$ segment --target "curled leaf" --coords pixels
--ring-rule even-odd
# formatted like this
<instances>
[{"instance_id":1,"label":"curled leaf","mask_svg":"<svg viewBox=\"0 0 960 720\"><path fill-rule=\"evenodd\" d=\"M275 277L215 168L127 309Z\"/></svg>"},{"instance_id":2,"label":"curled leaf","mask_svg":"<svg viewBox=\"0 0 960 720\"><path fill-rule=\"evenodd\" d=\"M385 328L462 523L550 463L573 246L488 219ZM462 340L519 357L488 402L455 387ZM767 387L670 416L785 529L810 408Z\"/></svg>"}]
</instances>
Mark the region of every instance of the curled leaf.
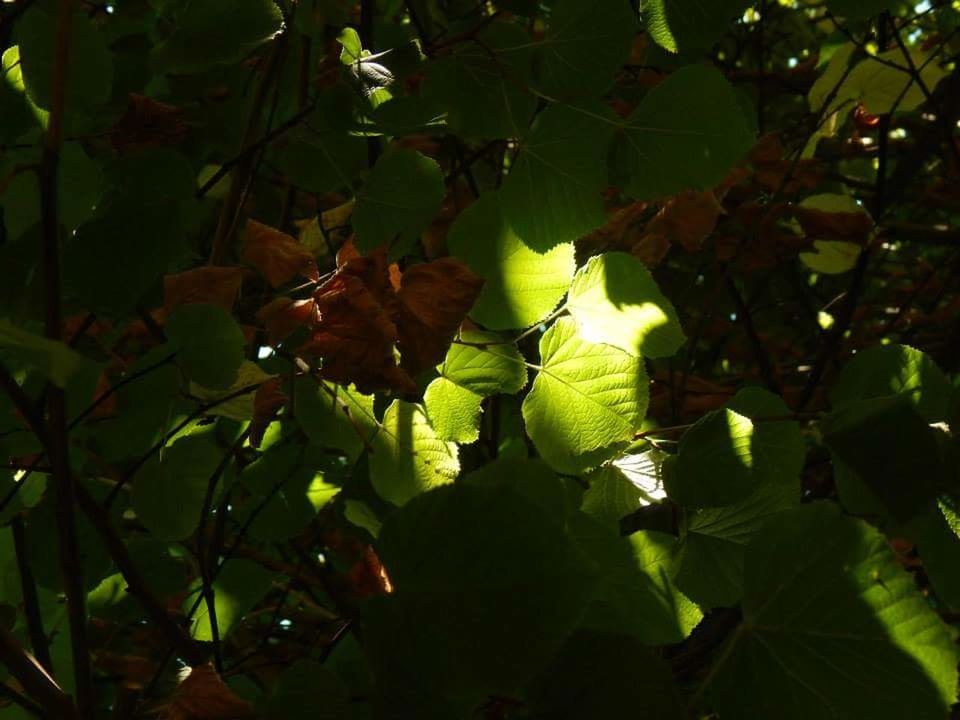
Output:
<instances>
[{"instance_id":1,"label":"curled leaf","mask_svg":"<svg viewBox=\"0 0 960 720\"><path fill-rule=\"evenodd\" d=\"M259 270L275 289L298 275L317 282L319 276L314 256L309 249L287 234L256 221L249 220L246 229L242 259Z\"/></svg>"},{"instance_id":2,"label":"curled leaf","mask_svg":"<svg viewBox=\"0 0 960 720\"><path fill-rule=\"evenodd\" d=\"M343 384L354 383L362 393L387 386L411 393L415 388L412 377L441 361L453 337L479 293L483 282L459 261L447 258L417 265L402 273L387 261L385 252L381 250L369 256L341 252L341 268L314 294L318 317L310 339L300 351L322 357L322 373L325 378Z\"/></svg>"}]
</instances>

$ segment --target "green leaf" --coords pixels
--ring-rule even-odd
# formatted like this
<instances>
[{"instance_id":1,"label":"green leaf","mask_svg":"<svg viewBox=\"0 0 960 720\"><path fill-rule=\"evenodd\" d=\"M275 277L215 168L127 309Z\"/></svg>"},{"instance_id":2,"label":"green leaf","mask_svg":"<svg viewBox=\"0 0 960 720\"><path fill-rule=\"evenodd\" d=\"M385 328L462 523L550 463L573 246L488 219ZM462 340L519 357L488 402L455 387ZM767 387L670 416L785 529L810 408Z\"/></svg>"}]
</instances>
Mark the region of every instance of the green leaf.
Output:
<instances>
[{"instance_id":1,"label":"green leaf","mask_svg":"<svg viewBox=\"0 0 960 720\"><path fill-rule=\"evenodd\" d=\"M138 518L156 537L166 540L181 540L189 536L199 524L204 499L211 477L221 461L221 451L204 436L185 436L166 448L147 462L134 478L132 496L134 509Z\"/></svg>"},{"instance_id":2,"label":"green leaf","mask_svg":"<svg viewBox=\"0 0 960 720\"><path fill-rule=\"evenodd\" d=\"M369 443L376 432L378 423L374 414L374 396L361 394L351 387L344 387L306 377L295 379L293 394L294 416L312 444L343 451L349 459L355 460Z\"/></svg>"},{"instance_id":3,"label":"green leaf","mask_svg":"<svg viewBox=\"0 0 960 720\"><path fill-rule=\"evenodd\" d=\"M796 422L783 419L789 410L779 398L759 388L749 388L742 391L723 409L708 413L684 434L680 442L677 455L665 477L665 486L670 497L686 507L695 508L721 507L737 503L765 484L783 483L796 485L804 461L805 447Z\"/></svg>"},{"instance_id":4,"label":"green leaf","mask_svg":"<svg viewBox=\"0 0 960 720\"><path fill-rule=\"evenodd\" d=\"M843 516L834 504L820 502L783 513L754 538L747 550L744 574L743 624L737 629L717 668L714 686L718 713L727 719L773 717L795 720L823 717L918 718L944 718L956 697L958 655L950 631L928 605L909 575L897 565L883 536L863 522Z\"/></svg>"},{"instance_id":5,"label":"green leaf","mask_svg":"<svg viewBox=\"0 0 960 720\"><path fill-rule=\"evenodd\" d=\"M315 193L323 193L350 187L355 178L367 167L367 145L364 138L350 134L352 117L344 109L351 107L354 98L347 87L339 85L320 94L316 102L318 108L308 118L305 123L296 127L284 138L284 142L274 156L276 162L290 182L303 190Z\"/></svg>"},{"instance_id":6,"label":"green leaf","mask_svg":"<svg viewBox=\"0 0 960 720\"><path fill-rule=\"evenodd\" d=\"M935 57L918 50L911 50L909 63L900 48L878 54L876 57L869 56L857 62L836 91L827 112L833 112L842 108L849 110L861 102L869 113L880 114L913 111L925 101L927 97L923 89L914 79L911 65L919 71L919 76L925 88L931 92L948 73L940 67ZM834 54L824 73L810 91L808 98L813 110L820 110L846 69L855 50L854 46L845 46Z\"/></svg>"},{"instance_id":7,"label":"green leaf","mask_svg":"<svg viewBox=\"0 0 960 720\"><path fill-rule=\"evenodd\" d=\"M237 379L239 369L244 359L244 336L236 321L218 306L201 303L183 305L176 309L168 319L165 330L168 338L177 348L177 359L187 376L202 386L213 389L224 389L230 387Z\"/></svg>"},{"instance_id":8,"label":"green leaf","mask_svg":"<svg viewBox=\"0 0 960 720\"><path fill-rule=\"evenodd\" d=\"M649 271L639 259L626 253L612 252L593 257L577 274L570 289L567 308L578 323L581 335L590 342L610 344L631 354L655 358L672 356L686 340L672 303L663 296Z\"/></svg>"},{"instance_id":9,"label":"green leaf","mask_svg":"<svg viewBox=\"0 0 960 720\"><path fill-rule=\"evenodd\" d=\"M281 674L272 693L262 704L263 717L282 718L289 720L340 720L351 717L350 702L342 682L330 669L313 660L305 659L294 663Z\"/></svg>"},{"instance_id":10,"label":"green leaf","mask_svg":"<svg viewBox=\"0 0 960 720\"><path fill-rule=\"evenodd\" d=\"M907 397L893 396L862 400L837 411L825 420L823 427L824 440L836 462L841 465L841 497L844 497L842 476L850 473L866 486L887 512L900 521L905 521L923 510L936 497L941 473L940 452L935 432L920 415Z\"/></svg>"},{"instance_id":11,"label":"green leaf","mask_svg":"<svg viewBox=\"0 0 960 720\"><path fill-rule=\"evenodd\" d=\"M707 414L685 433L680 442L677 456L665 478L665 486L671 499L686 507L721 507L741 500L758 487L759 476L753 472L754 457L751 449L754 433L754 424L750 419L730 409L721 409Z\"/></svg>"},{"instance_id":12,"label":"green leaf","mask_svg":"<svg viewBox=\"0 0 960 720\"><path fill-rule=\"evenodd\" d=\"M621 720L626 717L653 718L660 720L683 720L687 715L673 680L669 666L632 637L620 634L582 631L571 636L548 667L533 684L530 693L531 717L558 720L575 720L585 718L593 720Z\"/></svg>"},{"instance_id":13,"label":"green leaf","mask_svg":"<svg viewBox=\"0 0 960 720\"><path fill-rule=\"evenodd\" d=\"M47 479L44 475L36 473L21 477L19 473L0 468L0 499L6 501L12 491L16 490L16 494L0 512L0 526L5 526L18 514L37 505L41 501L47 486Z\"/></svg>"},{"instance_id":14,"label":"green leaf","mask_svg":"<svg viewBox=\"0 0 960 720\"><path fill-rule=\"evenodd\" d=\"M862 249L858 244L842 241L814 240L815 252L803 252L799 254L800 260L809 268L815 272L829 275L846 273L853 269L856 265Z\"/></svg>"},{"instance_id":15,"label":"green leaf","mask_svg":"<svg viewBox=\"0 0 960 720\"><path fill-rule=\"evenodd\" d=\"M831 109L836 109L851 99L845 95L841 96L845 82L850 78L847 71L857 47L852 42L848 42L835 49L822 73L813 84L807 96L809 107L814 111L820 111L829 98L831 98ZM852 109L852 105L848 105L848 109Z\"/></svg>"},{"instance_id":16,"label":"green leaf","mask_svg":"<svg viewBox=\"0 0 960 720\"><path fill-rule=\"evenodd\" d=\"M337 37L337 41L341 44L341 50L340 59L343 64L349 65L361 59L363 51L360 37L357 31L351 27L345 27Z\"/></svg>"},{"instance_id":17,"label":"green leaf","mask_svg":"<svg viewBox=\"0 0 960 720\"><path fill-rule=\"evenodd\" d=\"M64 590L63 573L59 554L56 550L56 539L61 531L61 523L53 491L48 493L25 516L27 526L26 531L27 561L39 587L60 595ZM112 571L112 558L93 525L83 514L78 513L76 520L76 540L82 573L83 586L88 591L93 589ZM84 487L99 503L104 501L104 485L91 483L84 482ZM121 522L121 513L118 503L110 514L111 521L117 527ZM56 596L53 601L58 604ZM24 487L21 492L30 488Z\"/></svg>"},{"instance_id":18,"label":"green leaf","mask_svg":"<svg viewBox=\"0 0 960 720\"><path fill-rule=\"evenodd\" d=\"M331 465L331 459L318 452L306 453L299 445L274 445L240 474L239 481L250 494L246 504L250 526L250 534L258 539L270 542L282 542L296 536L315 518L319 510L329 503L340 490L338 486L325 480L324 465Z\"/></svg>"},{"instance_id":19,"label":"green leaf","mask_svg":"<svg viewBox=\"0 0 960 720\"><path fill-rule=\"evenodd\" d=\"M609 109L598 103L581 106L551 105L538 116L531 133L520 141L520 152L499 192L503 217L512 231L528 248L543 253L561 244L575 240L604 223L605 215L601 193L607 184L606 154L617 120Z\"/></svg>"},{"instance_id":20,"label":"green leaf","mask_svg":"<svg viewBox=\"0 0 960 720\"><path fill-rule=\"evenodd\" d=\"M950 382L929 356L914 348L905 345L892 344L863 349L852 357L829 390L830 402L836 410L856 404L859 400L897 395L907 398L921 416L929 423L942 422L950 419L956 400L956 392Z\"/></svg>"},{"instance_id":21,"label":"green leaf","mask_svg":"<svg viewBox=\"0 0 960 720\"><path fill-rule=\"evenodd\" d=\"M238 368L236 380L227 388L220 390L211 390L195 383L190 383L190 394L207 403L218 403L208 410L206 414L219 416L242 421L253 420L255 409L254 400L257 388L268 380L276 376L265 372L255 363L245 359Z\"/></svg>"},{"instance_id":22,"label":"green leaf","mask_svg":"<svg viewBox=\"0 0 960 720\"><path fill-rule=\"evenodd\" d=\"M378 537L382 526L382 522L370 506L360 501L351 499L344 500L344 517L351 523L356 526L365 530L374 538Z\"/></svg>"},{"instance_id":23,"label":"green leaf","mask_svg":"<svg viewBox=\"0 0 960 720\"><path fill-rule=\"evenodd\" d=\"M662 645L683 641L703 617L699 609L674 586L672 579L674 562L671 555L674 538L657 533L639 532L626 538L620 537L618 532L586 515L578 514L570 519L570 530L582 549L596 565L596 571L601 580L590 608L584 618L582 627L601 631L628 633L646 645Z\"/></svg>"},{"instance_id":24,"label":"green leaf","mask_svg":"<svg viewBox=\"0 0 960 720\"><path fill-rule=\"evenodd\" d=\"M427 227L440 209L445 193L443 175L436 162L413 150L401 149L386 153L377 161L358 198L352 221L356 236L357 248L362 252L368 252L382 245L391 246L396 240L401 247L408 247Z\"/></svg>"},{"instance_id":25,"label":"green leaf","mask_svg":"<svg viewBox=\"0 0 960 720\"><path fill-rule=\"evenodd\" d=\"M680 566L675 579L679 588L696 602L705 607L732 607L741 599L743 590L743 566L746 546L755 534L780 513L798 505L800 500L799 482L761 486L741 501L726 507L705 509L688 513L681 529L681 555Z\"/></svg>"},{"instance_id":26,"label":"green leaf","mask_svg":"<svg viewBox=\"0 0 960 720\"><path fill-rule=\"evenodd\" d=\"M863 20L893 9L899 4L898 0L828 0L826 4L831 12L847 20Z\"/></svg>"},{"instance_id":27,"label":"green leaf","mask_svg":"<svg viewBox=\"0 0 960 720\"><path fill-rule=\"evenodd\" d=\"M606 465L592 472L587 478L590 485L584 496L582 510L599 521L619 531L621 519L643 505L643 493L623 473L611 465Z\"/></svg>"},{"instance_id":28,"label":"green leaf","mask_svg":"<svg viewBox=\"0 0 960 720\"><path fill-rule=\"evenodd\" d=\"M61 151L58 176L58 200L61 225L68 231L73 231L90 218L99 201L102 189L102 179L100 167L83 149L79 144L67 143ZM21 172L13 175L0 193L6 227L10 238L29 238L28 231L35 228L38 233L41 220L39 189L35 173ZM10 160L26 164L39 161L37 155L31 151L25 151L21 154L9 153ZM111 281L118 284L123 278L113 273ZM4 172L14 169L7 165ZM137 269L135 264L130 270Z\"/></svg>"},{"instance_id":29,"label":"green leaf","mask_svg":"<svg viewBox=\"0 0 960 720\"><path fill-rule=\"evenodd\" d=\"M960 575L956 572L960 564L960 539L950 525L943 508L937 503L931 503L925 512L914 517L903 529L903 534L914 542L923 564L924 571L929 579L938 600L952 611L960 610Z\"/></svg>"},{"instance_id":30,"label":"green leaf","mask_svg":"<svg viewBox=\"0 0 960 720\"><path fill-rule=\"evenodd\" d=\"M424 393L424 408L439 439L460 443L471 443L478 440L482 413L481 406L483 396L444 377L433 380Z\"/></svg>"},{"instance_id":31,"label":"green leaf","mask_svg":"<svg viewBox=\"0 0 960 720\"><path fill-rule=\"evenodd\" d=\"M536 47L534 62L534 85L539 92L556 99L567 99L571 96L595 96L604 93L612 84L615 74L626 61L637 27L636 18L627 0L558 0L552 7L549 24L545 37Z\"/></svg>"},{"instance_id":32,"label":"green leaf","mask_svg":"<svg viewBox=\"0 0 960 720\"><path fill-rule=\"evenodd\" d=\"M253 609L263 596L271 590L274 574L253 561L244 559L230 559L225 563L213 582L214 604L219 637L222 641L248 612ZM195 614L191 626L191 634L196 640L209 642L214 640L206 602L202 600ZM196 594L192 593L184 603L189 610L196 598Z\"/></svg>"},{"instance_id":33,"label":"green leaf","mask_svg":"<svg viewBox=\"0 0 960 720\"><path fill-rule=\"evenodd\" d=\"M558 520L569 515L575 510L581 501L571 490L577 484L557 480L558 476L550 467L540 460L524 458L499 458L464 476L462 482L496 485L502 485L507 489L523 496L535 504L549 516Z\"/></svg>"},{"instance_id":34,"label":"green leaf","mask_svg":"<svg viewBox=\"0 0 960 720\"><path fill-rule=\"evenodd\" d=\"M689 54L708 49L731 28L732 23L752 4L751 0L715 0L705 3L694 0L645 0L641 9L641 16L645 23L648 34L660 46L673 53Z\"/></svg>"},{"instance_id":35,"label":"green leaf","mask_svg":"<svg viewBox=\"0 0 960 720\"><path fill-rule=\"evenodd\" d=\"M25 94L22 78L22 71L19 61L19 48L15 45L4 50L0 62L0 107L4 107L4 112L0 117L0 141L4 144L13 144L25 133L36 125L37 117L42 111L36 113Z\"/></svg>"},{"instance_id":36,"label":"green leaf","mask_svg":"<svg viewBox=\"0 0 960 720\"><path fill-rule=\"evenodd\" d=\"M152 591L160 598L167 599L182 593L188 581L191 570L184 557L172 557L168 543L146 538L134 538L127 543L127 548L134 562ZM91 615L108 619L114 622L133 623L141 619L142 608L131 592L122 574L116 573L107 577L87 595L87 605Z\"/></svg>"},{"instance_id":37,"label":"green leaf","mask_svg":"<svg viewBox=\"0 0 960 720\"><path fill-rule=\"evenodd\" d=\"M558 520L505 483L457 483L424 493L387 518L376 546L395 590L372 605L365 636L384 705L396 702L409 714L428 706L431 711L416 717L469 717L470 711L492 695L511 695L552 657L580 619L594 589L595 573ZM444 705L458 709L442 715Z\"/></svg>"},{"instance_id":38,"label":"green leaf","mask_svg":"<svg viewBox=\"0 0 960 720\"><path fill-rule=\"evenodd\" d=\"M648 381L642 360L612 346L587 342L577 334L575 322L570 318L561 318L541 337L540 348L542 366L523 404L523 414L528 434L541 455L557 470L577 472L577 456L607 447L616 442L630 440L644 419L648 403Z\"/></svg>"},{"instance_id":39,"label":"green leaf","mask_svg":"<svg viewBox=\"0 0 960 720\"><path fill-rule=\"evenodd\" d=\"M442 377L485 397L499 393L514 394L523 389L527 382L526 364L515 343L504 340L502 336L492 333L473 331L463 331L458 342L452 343L442 364L437 367Z\"/></svg>"},{"instance_id":40,"label":"green leaf","mask_svg":"<svg viewBox=\"0 0 960 720\"><path fill-rule=\"evenodd\" d=\"M201 3L191 2L182 4L172 21L172 31L154 51L156 57L164 71L170 73L194 73L219 65L234 63L242 60L254 50L277 35L282 30L283 18L281 10L272 0L247 0L239 5L228 0L205 0Z\"/></svg>"},{"instance_id":41,"label":"green leaf","mask_svg":"<svg viewBox=\"0 0 960 720\"><path fill-rule=\"evenodd\" d=\"M855 266L862 249L860 245L840 239L831 239L829 235L823 235L813 241L816 252L804 252L799 254L800 260L813 271L824 274L841 274L852 270ZM870 216L852 196L837 194L821 194L806 198L799 205L804 208L810 208L831 213L855 213Z\"/></svg>"},{"instance_id":42,"label":"green leaf","mask_svg":"<svg viewBox=\"0 0 960 720\"><path fill-rule=\"evenodd\" d=\"M515 344L506 342L496 334L468 331L461 334L461 341L451 345L443 364L437 367L441 376L429 385L424 396L424 403L427 414L440 439L460 442L473 442L478 438L481 411L480 404L484 397L500 393L515 394L526 385L527 377L525 363Z\"/></svg>"},{"instance_id":43,"label":"green leaf","mask_svg":"<svg viewBox=\"0 0 960 720\"><path fill-rule=\"evenodd\" d=\"M457 447L454 443L443 441L437 436L421 406L396 399L386 410L379 432L373 439L370 460L370 478L375 489L382 498L397 505L402 505L424 491L453 482L460 470Z\"/></svg>"},{"instance_id":44,"label":"green leaf","mask_svg":"<svg viewBox=\"0 0 960 720\"><path fill-rule=\"evenodd\" d=\"M65 388L72 378L89 366L91 362L62 342L49 339L23 330L0 318L0 350L10 352L20 360L38 371L51 382L61 388Z\"/></svg>"},{"instance_id":45,"label":"green leaf","mask_svg":"<svg viewBox=\"0 0 960 720\"><path fill-rule=\"evenodd\" d=\"M532 248L506 223L499 193L489 192L462 212L452 226L447 240L450 253L461 260L486 281L470 313L471 317L488 328L498 330L529 327L546 317L558 304L568 289L576 267L572 242L561 243L542 253Z\"/></svg>"},{"instance_id":46,"label":"green leaf","mask_svg":"<svg viewBox=\"0 0 960 720\"><path fill-rule=\"evenodd\" d=\"M70 31L69 62L66 66L65 91L65 113L94 109L106 103L110 96L113 83L113 58L107 46L106 34L99 31L86 14L78 12L73 15ZM30 9L16 24L16 38L19 45L23 80L28 96L37 107L50 110L54 95L53 83L56 59L57 13L48 11L47 6L39 5Z\"/></svg>"},{"instance_id":47,"label":"green leaf","mask_svg":"<svg viewBox=\"0 0 960 720\"><path fill-rule=\"evenodd\" d=\"M648 92L627 122L618 141L616 164L627 179L625 190L636 199L650 199L688 189L709 189L721 182L731 168L742 159L753 144L753 135L733 88L714 67L690 65L673 72L661 83Z\"/></svg>"},{"instance_id":48,"label":"green leaf","mask_svg":"<svg viewBox=\"0 0 960 720\"><path fill-rule=\"evenodd\" d=\"M590 473L586 478L589 486L583 497L582 511L620 531L620 519L640 508L657 502L666 496L663 487L660 467L665 453L652 449L642 452L623 455Z\"/></svg>"},{"instance_id":49,"label":"green leaf","mask_svg":"<svg viewBox=\"0 0 960 720\"><path fill-rule=\"evenodd\" d=\"M172 360L176 351L168 344L164 344L143 355L128 371L124 378L128 378L139 372L137 379L128 382L116 392L118 416L104 420L98 424L95 438L99 452L108 460L113 461L140 456L160 440L171 426L181 420L192 404L180 397L181 374Z\"/></svg>"},{"instance_id":50,"label":"green leaf","mask_svg":"<svg viewBox=\"0 0 960 720\"><path fill-rule=\"evenodd\" d=\"M495 22L481 32L477 42L458 46L450 56L433 60L426 68L422 95L447 110L447 124L453 132L466 138L496 138L517 137L525 132L536 108L536 96L527 89L533 49L523 27L514 23ZM498 53L499 48L508 48L512 45L520 49L505 53Z\"/></svg>"},{"instance_id":51,"label":"green leaf","mask_svg":"<svg viewBox=\"0 0 960 720\"><path fill-rule=\"evenodd\" d=\"M66 293L91 310L109 317L128 317L150 288L159 287L160 278L174 265L189 255L189 249L184 241L184 233L176 203L162 198L154 203L147 197L135 201L128 199L113 203L99 211L95 217L81 225L64 248L64 283ZM117 272L118 267L124 268L122 273Z\"/></svg>"}]
</instances>

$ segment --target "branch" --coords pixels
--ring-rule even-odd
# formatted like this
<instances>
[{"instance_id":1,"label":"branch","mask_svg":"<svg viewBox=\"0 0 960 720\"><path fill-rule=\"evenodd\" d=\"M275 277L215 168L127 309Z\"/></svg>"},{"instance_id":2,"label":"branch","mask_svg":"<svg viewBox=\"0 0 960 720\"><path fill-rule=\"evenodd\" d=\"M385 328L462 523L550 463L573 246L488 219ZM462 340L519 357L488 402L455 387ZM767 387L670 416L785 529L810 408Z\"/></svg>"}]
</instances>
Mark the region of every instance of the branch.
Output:
<instances>
[{"instance_id":1,"label":"branch","mask_svg":"<svg viewBox=\"0 0 960 720\"><path fill-rule=\"evenodd\" d=\"M188 635L184 627L177 623L157 596L153 593L139 569L133 561L123 541L113 528L109 515L82 486L77 486L77 499L80 507L101 538L127 584L129 592L136 597L153 621L164 631L179 654L192 666L206 663L209 653L203 646Z\"/></svg>"},{"instance_id":2,"label":"branch","mask_svg":"<svg viewBox=\"0 0 960 720\"><path fill-rule=\"evenodd\" d=\"M254 156L257 149L253 140L258 128L261 111L266 98L266 94L280 60L280 56L285 47L285 36L281 35L274 43L268 54L263 77L258 86L243 138L240 158L233 173L229 190L221 210L209 258L209 265L219 265L223 263L227 249L227 244L243 206L247 189L252 180L255 171ZM215 182L216 175L207 182Z\"/></svg>"},{"instance_id":3,"label":"branch","mask_svg":"<svg viewBox=\"0 0 960 720\"><path fill-rule=\"evenodd\" d=\"M17 565L20 577L22 596L28 631L33 652L38 661L49 673L53 673L54 669L49 649L49 641L44 630L43 619L35 582L29 562L27 551L25 528L21 516L16 516L12 523L12 531Z\"/></svg>"},{"instance_id":4,"label":"branch","mask_svg":"<svg viewBox=\"0 0 960 720\"><path fill-rule=\"evenodd\" d=\"M14 635L7 628L0 627L0 660L21 685L30 697L35 699L50 718L77 720L81 718L71 700L35 660L22 648Z\"/></svg>"},{"instance_id":5,"label":"branch","mask_svg":"<svg viewBox=\"0 0 960 720\"><path fill-rule=\"evenodd\" d=\"M53 472L60 566L66 596L77 703L80 718L92 718L94 709L94 696L91 681L90 653L87 634L86 594L74 513L75 483L70 467L65 394L62 388L50 386L47 398L47 450ZM73 10L73 0L60 0L58 7L52 78L52 98L48 123L43 139L43 150L39 172L40 199L42 222L42 259L45 299L45 321L47 338L60 340L62 328L60 267L60 226L58 208L58 171L63 132Z\"/></svg>"},{"instance_id":6,"label":"branch","mask_svg":"<svg viewBox=\"0 0 960 720\"><path fill-rule=\"evenodd\" d=\"M754 352L754 356L765 383L770 390L778 395L782 395L782 388L776 377L768 352L757 331L749 308L739 292L732 278L727 274L727 286Z\"/></svg>"}]
</instances>

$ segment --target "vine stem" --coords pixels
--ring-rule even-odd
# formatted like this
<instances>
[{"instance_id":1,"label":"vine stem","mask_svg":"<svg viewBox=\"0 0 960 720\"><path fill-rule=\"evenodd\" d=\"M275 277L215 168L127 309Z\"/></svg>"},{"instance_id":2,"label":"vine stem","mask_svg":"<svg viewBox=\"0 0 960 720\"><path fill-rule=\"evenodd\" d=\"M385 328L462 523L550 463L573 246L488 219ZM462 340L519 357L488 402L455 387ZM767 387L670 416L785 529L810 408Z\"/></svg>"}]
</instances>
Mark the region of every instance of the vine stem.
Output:
<instances>
[{"instance_id":1,"label":"vine stem","mask_svg":"<svg viewBox=\"0 0 960 720\"><path fill-rule=\"evenodd\" d=\"M65 392L62 388L51 386L47 394L47 436L54 483L60 564L67 604L72 659L79 716L85 719L94 717L94 702L87 631L86 596L75 519L76 484L70 465ZM61 339L62 319L60 269L60 226L58 209L58 175L65 112L67 75L70 59L73 0L60 0L57 14L52 85L52 98L47 129L43 136L43 148L39 174L40 198L42 221L42 260L45 294L45 324L47 337L57 342Z\"/></svg>"}]
</instances>

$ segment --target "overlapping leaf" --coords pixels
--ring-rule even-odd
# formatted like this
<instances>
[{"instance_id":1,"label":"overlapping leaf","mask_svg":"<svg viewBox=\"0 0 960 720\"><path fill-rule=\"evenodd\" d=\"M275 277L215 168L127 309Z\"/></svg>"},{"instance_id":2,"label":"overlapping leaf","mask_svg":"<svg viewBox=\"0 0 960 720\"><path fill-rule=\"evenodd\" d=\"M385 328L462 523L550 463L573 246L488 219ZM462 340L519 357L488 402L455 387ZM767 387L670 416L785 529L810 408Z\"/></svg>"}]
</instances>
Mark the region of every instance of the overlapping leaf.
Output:
<instances>
[{"instance_id":1,"label":"overlapping leaf","mask_svg":"<svg viewBox=\"0 0 960 720\"><path fill-rule=\"evenodd\" d=\"M645 416L648 400L647 376L641 360L613 346L589 342L577 333L576 323L570 318L561 318L541 337L540 348L542 366L523 404L523 414L528 434L542 456L559 471L574 471L581 463L580 456L632 438Z\"/></svg>"}]
</instances>

